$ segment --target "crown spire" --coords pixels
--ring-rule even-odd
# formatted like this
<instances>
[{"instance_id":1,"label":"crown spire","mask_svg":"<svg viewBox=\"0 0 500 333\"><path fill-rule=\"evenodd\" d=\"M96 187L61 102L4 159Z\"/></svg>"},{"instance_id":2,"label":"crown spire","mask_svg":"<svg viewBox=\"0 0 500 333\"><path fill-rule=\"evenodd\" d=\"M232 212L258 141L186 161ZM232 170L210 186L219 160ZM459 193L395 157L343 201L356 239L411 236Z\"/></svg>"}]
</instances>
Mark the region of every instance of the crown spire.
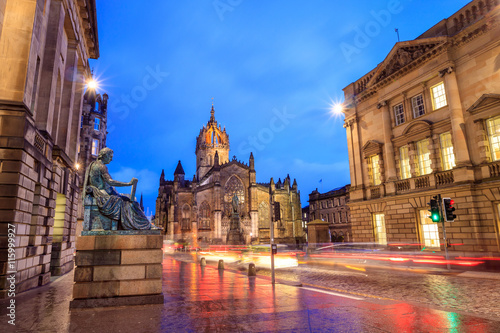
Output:
<instances>
[{"instance_id":1,"label":"crown spire","mask_svg":"<svg viewBox=\"0 0 500 333\"><path fill-rule=\"evenodd\" d=\"M215 122L214 112L214 108L213 99L214 99L212 96L212 100L211 115L210 122Z\"/></svg>"}]
</instances>

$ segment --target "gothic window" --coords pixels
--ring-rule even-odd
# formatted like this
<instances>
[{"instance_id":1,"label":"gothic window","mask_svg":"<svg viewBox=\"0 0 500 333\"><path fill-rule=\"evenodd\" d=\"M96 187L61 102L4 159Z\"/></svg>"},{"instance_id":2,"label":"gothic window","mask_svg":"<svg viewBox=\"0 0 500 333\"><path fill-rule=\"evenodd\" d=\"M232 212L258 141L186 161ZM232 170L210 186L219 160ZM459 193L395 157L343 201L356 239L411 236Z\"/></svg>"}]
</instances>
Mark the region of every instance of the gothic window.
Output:
<instances>
[{"instance_id":1,"label":"gothic window","mask_svg":"<svg viewBox=\"0 0 500 333\"><path fill-rule=\"evenodd\" d=\"M199 228L202 229L210 229L210 207L209 205L205 200L201 205L199 209Z\"/></svg>"},{"instance_id":2,"label":"gothic window","mask_svg":"<svg viewBox=\"0 0 500 333\"><path fill-rule=\"evenodd\" d=\"M185 204L182 208L182 212L181 229L186 230L190 230L191 228L190 223L191 225L191 210L189 205Z\"/></svg>"},{"instance_id":3,"label":"gothic window","mask_svg":"<svg viewBox=\"0 0 500 333\"><path fill-rule=\"evenodd\" d=\"M224 205L225 213L230 216L232 209L232 200L235 193L239 199L240 213L241 217L241 208L244 207L245 199L245 189L241 180L237 177L233 175L228 180L224 188Z\"/></svg>"},{"instance_id":4,"label":"gothic window","mask_svg":"<svg viewBox=\"0 0 500 333\"><path fill-rule=\"evenodd\" d=\"M259 206L258 211L259 224L259 228L269 228L270 226L270 214L268 202L262 201Z\"/></svg>"}]
</instances>

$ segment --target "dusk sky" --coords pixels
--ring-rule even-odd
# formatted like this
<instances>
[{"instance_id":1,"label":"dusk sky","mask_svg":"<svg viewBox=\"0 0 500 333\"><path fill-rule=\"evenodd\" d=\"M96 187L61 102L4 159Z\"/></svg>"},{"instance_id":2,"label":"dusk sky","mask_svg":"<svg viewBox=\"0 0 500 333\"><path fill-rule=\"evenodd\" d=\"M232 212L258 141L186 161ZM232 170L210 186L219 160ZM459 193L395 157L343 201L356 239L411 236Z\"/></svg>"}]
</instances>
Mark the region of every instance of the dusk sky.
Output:
<instances>
[{"instance_id":1,"label":"dusk sky","mask_svg":"<svg viewBox=\"0 0 500 333\"><path fill-rule=\"evenodd\" d=\"M101 83L99 92L109 94L107 146L115 150L114 161L108 166L113 178L122 181L139 178L137 194L144 193L145 207L154 212L161 170L165 170L166 178L171 180L177 163L180 159L189 180L195 173L195 141L201 127L208 122L213 96L216 120L228 131L231 147L230 156L247 163L251 150L255 157L255 166L258 182L282 179L288 174L298 182L302 206L307 206L308 194L316 188L324 192L350 183L346 137L342 118L331 114L331 104L343 101L343 88L381 63L397 41L396 27L402 41L413 39L469 2L465 0L379 1L368 0L348 1L321 0L311 1L190 0L186 1L158 0L139 1L97 0L100 58L91 62L95 75Z\"/></svg>"}]
</instances>

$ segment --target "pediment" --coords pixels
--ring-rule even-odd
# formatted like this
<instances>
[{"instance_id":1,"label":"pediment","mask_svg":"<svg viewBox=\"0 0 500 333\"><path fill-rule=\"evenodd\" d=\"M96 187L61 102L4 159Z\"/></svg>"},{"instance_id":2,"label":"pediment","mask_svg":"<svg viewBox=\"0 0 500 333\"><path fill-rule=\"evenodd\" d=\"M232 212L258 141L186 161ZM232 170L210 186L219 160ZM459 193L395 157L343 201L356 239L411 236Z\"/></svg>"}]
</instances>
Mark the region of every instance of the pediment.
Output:
<instances>
[{"instance_id":1,"label":"pediment","mask_svg":"<svg viewBox=\"0 0 500 333\"><path fill-rule=\"evenodd\" d=\"M404 129L403 134L403 135L407 135L416 134L428 131L432 130L431 129L431 125L429 122L422 120L418 120L420 121L415 121L410 124Z\"/></svg>"},{"instance_id":2,"label":"pediment","mask_svg":"<svg viewBox=\"0 0 500 333\"><path fill-rule=\"evenodd\" d=\"M483 94L468 110L467 108L467 112L472 113L476 113L493 108L493 107L500 106L500 94Z\"/></svg>"},{"instance_id":3,"label":"pediment","mask_svg":"<svg viewBox=\"0 0 500 333\"><path fill-rule=\"evenodd\" d=\"M396 43L382 63L380 63L377 69L367 85L369 87L383 80L393 74L401 70L407 66L417 61L418 59L426 57L436 49L440 45L446 43L446 37L435 37L423 39L400 42Z\"/></svg>"},{"instance_id":4,"label":"pediment","mask_svg":"<svg viewBox=\"0 0 500 333\"><path fill-rule=\"evenodd\" d=\"M383 144L373 140L369 140L363 147L362 150L365 157L365 158L373 155L381 153L382 151Z\"/></svg>"}]
</instances>

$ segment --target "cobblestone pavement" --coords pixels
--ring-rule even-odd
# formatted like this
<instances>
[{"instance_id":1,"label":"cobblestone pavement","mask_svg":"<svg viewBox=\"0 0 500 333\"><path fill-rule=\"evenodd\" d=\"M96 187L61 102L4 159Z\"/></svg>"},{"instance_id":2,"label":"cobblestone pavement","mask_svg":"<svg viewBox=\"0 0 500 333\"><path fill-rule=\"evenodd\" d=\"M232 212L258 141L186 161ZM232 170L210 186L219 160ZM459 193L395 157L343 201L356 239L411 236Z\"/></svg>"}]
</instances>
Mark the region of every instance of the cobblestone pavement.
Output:
<instances>
[{"instance_id":1,"label":"cobblestone pavement","mask_svg":"<svg viewBox=\"0 0 500 333\"><path fill-rule=\"evenodd\" d=\"M471 314L479 315L494 319L500 319L500 280L492 279L469 278L451 275L419 274L410 272L387 270L373 270L367 273L354 270L348 270L335 267L325 267L310 265L303 265L293 268L276 270L276 278L291 281L299 282L305 285L312 285L320 287L329 288L348 293L368 295L376 297L380 297L427 305L450 311L461 311ZM260 270L257 274L270 276L270 270Z\"/></svg>"},{"instance_id":2,"label":"cobblestone pavement","mask_svg":"<svg viewBox=\"0 0 500 333\"><path fill-rule=\"evenodd\" d=\"M81 333L121 332L125 333L160 332L368 332L500 332L500 321L452 311L445 311L401 301L353 295L303 286L302 288L281 284L272 285L267 277L251 277L231 269L219 270L215 267L202 267L192 255L186 254L179 256L165 256L163 263L163 286L164 304L69 310L69 303L72 297L73 272L66 274L50 284L16 295L16 327L8 325L6 313L9 300L0 300L0 332L72 332ZM304 279L303 270L315 274L315 282L324 274L315 268L300 268L278 273L281 277L294 276ZM343 279L353 279L344 274Z\"/></svg>"}]
</instances>

